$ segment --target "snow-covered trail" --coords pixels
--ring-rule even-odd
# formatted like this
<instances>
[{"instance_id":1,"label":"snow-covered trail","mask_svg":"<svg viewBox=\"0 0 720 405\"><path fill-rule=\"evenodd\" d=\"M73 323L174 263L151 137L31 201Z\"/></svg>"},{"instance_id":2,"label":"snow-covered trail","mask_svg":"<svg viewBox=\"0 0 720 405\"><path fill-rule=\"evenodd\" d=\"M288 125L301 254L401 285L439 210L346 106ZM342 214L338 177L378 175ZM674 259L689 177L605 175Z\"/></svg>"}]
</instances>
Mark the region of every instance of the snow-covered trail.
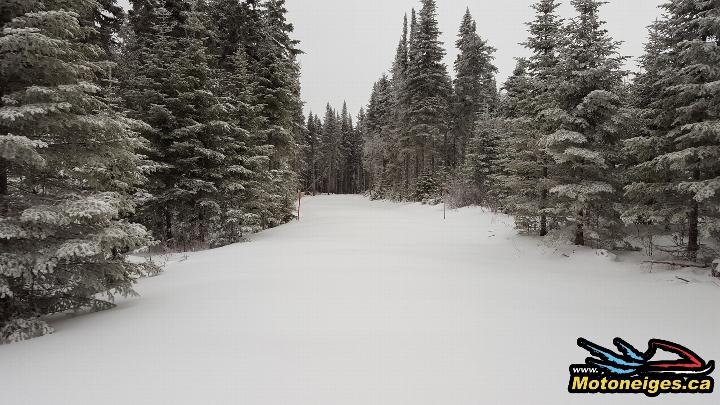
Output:
<instances>
[{"instance_id":1,"label":"snow-covered trail","mask_svg":"<svg viewBox=\"0 0 720 405\"><path fill-rule=\"evenodd\" d=\"M448 220L442 221L442 207L376 202L353 196L322 196L303 199L303 219L253 237L252 242L189 255L187 260L171 263L162 276L141 281L137 289L143 297L126 301L113 310L56 322L56 334L0 348L0 403L9 405L130 404L357 405L635 403L651 401L643 396L572 396L567 393L568 366L586 358L575 342L580 335L607 346L618 335L641 347L651 338L666 338L688 346L707 359L720 360L720 289L700 276L686 275L696 282L688 284L675 279L674 273L643 271L633 258L611 263L586 250L564 255L515 234L510 219L474 208L448 212ZM670 396L652 400L677 403L717 403L717 394L706 396Z\"/></svg>"}]
</instances>

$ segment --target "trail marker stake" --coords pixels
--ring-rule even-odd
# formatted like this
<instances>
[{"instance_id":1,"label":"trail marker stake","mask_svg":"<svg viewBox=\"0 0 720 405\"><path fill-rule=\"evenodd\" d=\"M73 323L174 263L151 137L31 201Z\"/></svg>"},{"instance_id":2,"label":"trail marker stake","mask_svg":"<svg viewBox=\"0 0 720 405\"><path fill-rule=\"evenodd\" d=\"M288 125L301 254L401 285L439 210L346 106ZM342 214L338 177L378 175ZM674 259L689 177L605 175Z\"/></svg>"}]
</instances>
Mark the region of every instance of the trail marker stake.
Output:
<instances>
[{"instance_id":1,"label":"trail marker stake","mask_svg":"<svg viewBox=\"0 0 720 405\"><path fill-rule=\"evenodd\" d=\"M297 221L300 221L301 205L302 192L299 189L297 194L298 198L297 218Z\"/></svg>"},{"instance_id":2,"label":"trail marker stake","mask_svg":"<svg viewBox=\"0 0 720 405\"><path fill-rule=\"evenodd\" d=\"M447 190L446 186L443 186L442 189L443 210L443 219L446 220L446 200Z\"/></svg>"}]
</instances>

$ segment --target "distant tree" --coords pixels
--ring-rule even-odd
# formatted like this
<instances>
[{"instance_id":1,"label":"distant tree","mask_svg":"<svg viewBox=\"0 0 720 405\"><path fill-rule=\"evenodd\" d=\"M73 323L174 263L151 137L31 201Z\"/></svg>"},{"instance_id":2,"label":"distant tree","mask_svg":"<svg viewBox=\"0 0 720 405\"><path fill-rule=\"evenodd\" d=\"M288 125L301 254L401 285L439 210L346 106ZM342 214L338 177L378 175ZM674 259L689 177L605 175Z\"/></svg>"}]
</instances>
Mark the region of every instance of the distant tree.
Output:
<instances>
[{"instance_id":1,"label":"distant tree","mask_svg":"<svg viewBox=\"0 0 720 405\"><path fill-rule=\"evenodd\" d=\"M308 117L306 126L307 130L307 134L305 142L305 151L306 171L303 177L304 189L312 193L313 195L317 193L318 189L318 177L320 145L320 140L322 128L322 124L319 119L311 112Z\"/></svg>"},{"instance_id":2,"label":"distant tree","mask_svg":"<svg viewBox=\"0 0 720 405\"><path fill-rule=\"evenodd\" d=\"M388 174L389 161L393 155L392 150L388 148L390 131L393 121L392 109L395 105L392 90L391 82L387 76L383 75L374 85L367 111L363 124L364 130L364 146L363 157L365 170L368 171L370 187L376 197L388 197L393 188L392 179Z\"/></svg>"}]
</instances>

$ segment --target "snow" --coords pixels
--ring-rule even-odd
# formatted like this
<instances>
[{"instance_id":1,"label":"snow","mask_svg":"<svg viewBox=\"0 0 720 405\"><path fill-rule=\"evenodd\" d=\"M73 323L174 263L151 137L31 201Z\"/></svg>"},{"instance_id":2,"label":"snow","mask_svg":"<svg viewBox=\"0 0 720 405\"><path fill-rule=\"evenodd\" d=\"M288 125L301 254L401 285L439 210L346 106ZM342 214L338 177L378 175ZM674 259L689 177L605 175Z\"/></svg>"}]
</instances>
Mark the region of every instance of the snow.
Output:
<instances>
[{"instance_id":1,"label":"snow","mask_svg":"<svg viewBox=\"0 0 720 405\"><path fill-rule=\"evenodd\" d=\"M144 404L343 405L504 404L649 403L644 396L571 396L567 391L569 364L583 363L586 353L575 344L579 336L608 347L617 335L642 348L653 337L685 344L707 360L720 360L720 287L705 275L689 270L677 272L640 265L640 257L620 255L615 263L592 250L546 247L536 239L516 235L509 218L474 208L451 211L443 222L442 207L370 201L358 196L322 196L305 198L301 220L254 236L250 242L209 251L155 258L167 264L164 275L143 280L138 287L141 297L122 301L115 310L55 321L56 334L0 347L0 391L3 404ZM717 404L716 396L666 395L651 402Z\"/></svg>"}]
</instances>

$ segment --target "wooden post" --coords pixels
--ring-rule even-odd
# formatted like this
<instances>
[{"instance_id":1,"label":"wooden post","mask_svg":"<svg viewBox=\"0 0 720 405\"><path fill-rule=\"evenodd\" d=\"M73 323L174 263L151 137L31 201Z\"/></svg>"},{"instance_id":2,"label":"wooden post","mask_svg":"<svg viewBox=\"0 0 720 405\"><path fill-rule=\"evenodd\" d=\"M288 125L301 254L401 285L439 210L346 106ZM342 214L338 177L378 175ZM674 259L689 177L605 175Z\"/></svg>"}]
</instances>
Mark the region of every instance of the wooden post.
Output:
<instances>
[{"instance_id":1,"label":"wooden post","mask_svg":"<svg viewBox=\"0 0 720 405\"><path fill-rule=\"evenodd\" d=\"M298 200L297 217L297 221L300 221L301 205L301 201L302 193L299 189L297 193Z\"/></svg>"},{"instance_id":2,"label":"wooden post","mask_svg":"<svg viewBox=\"0 0 720 405\"><path fill-rule=\"evenodd\" d=\"M443 184L442 189L443 208L443 219L446 220L446 202L447 188Z\"/></svg>"}]
</instances>

